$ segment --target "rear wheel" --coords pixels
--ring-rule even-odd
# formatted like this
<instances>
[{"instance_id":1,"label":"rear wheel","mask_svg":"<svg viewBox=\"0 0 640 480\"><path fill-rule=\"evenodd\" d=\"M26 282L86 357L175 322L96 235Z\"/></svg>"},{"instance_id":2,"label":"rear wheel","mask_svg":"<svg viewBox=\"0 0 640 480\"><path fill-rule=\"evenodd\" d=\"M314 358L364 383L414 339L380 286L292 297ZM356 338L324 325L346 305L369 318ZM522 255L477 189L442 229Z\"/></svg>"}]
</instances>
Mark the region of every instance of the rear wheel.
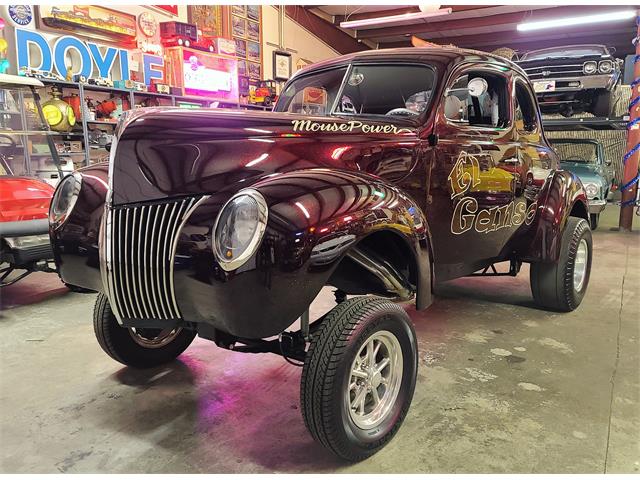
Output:
<instances>
[{"instance_id":1,"label":"rear wheel","mask_svg":"<svg viewBox=\"0 0 640 480\"><path fill-rule=\"evenodd\" d=\"M613 92L605 90L599 92L595 94L595 97L591 106L591 112L594 116L599 117L611 117L613 113L614 102L613 101Z\"/></svg>"},{"instance_id":2,"label":"rear wheel","mask_svg":"<svg viewBox=\"0 0 640 480\"><path fill-rule=\"evenodd\" d=\"M531 263L530 278L533 297L537 304L548 309L567 312L576 309L581 302L588 286L592 257L592 237L588 221L575 217L569 217L562 236L559 260L553 263Z\"/></svg>"},{"instance_id":3,"label":"rear wheel","mask_svg":"<svg viewBox=\"0 0 640 480\"><path fill-rule=\"evenodd\" d=\"M151 368L172 361L184 351L192 342L195 336L195 332L180 328L144 328L140 329L123 327L119 325L115 316L112 311L107 298L104 294L99 294L94 309L94 331L99 344L104 351L115 360L125 365L138 368Z\"/></svg>"},{"instance_id":4,"label":"rear wheel","mask_svg":"<svg viewBox=\"0 0 640 480\"><path fill-rule=\"evenodd\" d=\"M314 438L337 455L351 461L358 461L373 455L391 440L400 427L408 411L414 392L417 370L417 344L414 330L406 313L400 306L383 299L372 297L358 297L343 301L326 316L322 326L312 339L303 370L301 389L302 412L305 423Z\"/></svg>"}]
</instances>

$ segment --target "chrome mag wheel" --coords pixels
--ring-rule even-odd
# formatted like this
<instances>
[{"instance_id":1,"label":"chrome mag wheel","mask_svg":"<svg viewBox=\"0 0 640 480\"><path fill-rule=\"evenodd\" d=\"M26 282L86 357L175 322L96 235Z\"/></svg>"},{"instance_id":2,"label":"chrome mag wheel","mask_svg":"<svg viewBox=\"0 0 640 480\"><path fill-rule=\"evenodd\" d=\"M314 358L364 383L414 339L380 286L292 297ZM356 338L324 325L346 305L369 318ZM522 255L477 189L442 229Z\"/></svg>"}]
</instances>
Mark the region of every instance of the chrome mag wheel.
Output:
<instances>
[{"instance_id":1,"label":"chrome mag wheel","mask_svg":"<svg viewBox=\"0 0 640 480\"><path fill-rule=\"evenodd\" d=\"M374 428L384 421L393 407L401 387L403 368L403 356L400 344L395 335L388 331L378 331L371 336L363 343L352 364L346 398L351 419L359 428L366 429Z\"/></svg>"},{"instance_id":2,"label":"chrome mag wheel","mask_svg":"<svg viewBox=\"0 0 640 480\"><path fill-rule=\"evenodd\" d=\"M574 263L573 280L575 290L579 292L582 290L586 276L588 256L588 246L586 241L583 237L580 241L577 249Z\"/></svg>"},{"instance_id":3,"label":"chrome mag wheel","mask_svg":"<svg viewBox=\"0 0 640 480\"><path fill-rule=\"evenodd\" d=\"M162 347L170 343L179 335L183 328L169 328L165 329L147 328L142 328L138 329L131 327L127 329L135 343L145 348L150 348L150 349Z\"/></svg>"}]
</instances>

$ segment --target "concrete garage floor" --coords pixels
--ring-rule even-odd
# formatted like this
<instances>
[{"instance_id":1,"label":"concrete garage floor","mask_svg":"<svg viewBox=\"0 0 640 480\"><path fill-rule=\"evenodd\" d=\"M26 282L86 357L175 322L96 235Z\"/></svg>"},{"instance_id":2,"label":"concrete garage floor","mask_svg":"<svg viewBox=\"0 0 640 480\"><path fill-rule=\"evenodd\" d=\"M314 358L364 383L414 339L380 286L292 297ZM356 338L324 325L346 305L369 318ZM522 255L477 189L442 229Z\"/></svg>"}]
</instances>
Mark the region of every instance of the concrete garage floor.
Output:
<instances>
[{"instance_id":1,"label":"concrete garage floor","mask_svg":"<svg viewBox=\"0 0 640 480\"><path fill-rule=\"evenodd\" d=\"M354 466L341 462L315 444L305 429L298 406L300 370L275 356L231 353L199 338L175 363L146 372L122 367L101 352L92 332L91 313L95 295L70 294L53 275L37 274L3 291L0 370L1 472L210 472L539 472L640 472L640 387L639 383L640 235L611 232L619 211L610 205L594 235L595 253L589 291L578 311L568 314L554 314L533 308L526 267L518 278L461 279L440 287L437 302L424 313L408 308L417 330L420 348L420 369L414 401L406 421L393 441L376 456ZM327 290L314 305L317 310L330 306L333 298Z\"/></svg>"}]
</instances>

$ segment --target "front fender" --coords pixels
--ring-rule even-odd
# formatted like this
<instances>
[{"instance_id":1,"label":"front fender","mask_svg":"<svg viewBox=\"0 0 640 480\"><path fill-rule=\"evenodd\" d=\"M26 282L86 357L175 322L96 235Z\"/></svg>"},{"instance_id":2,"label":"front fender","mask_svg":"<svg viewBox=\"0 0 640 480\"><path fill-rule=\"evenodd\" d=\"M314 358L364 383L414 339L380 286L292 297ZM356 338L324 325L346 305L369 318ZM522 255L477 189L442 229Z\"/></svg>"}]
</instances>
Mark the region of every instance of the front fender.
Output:
<instances>
[{"instance_id":1,"label":"front fender","mask_svg":"<svg viewBox=\"0 0 640 480\"><path fill-rule=\"evenodd\" d=\"M530 262L554 262L559 259L562 235L569 216L578 216L588 221L588 200L580 179L574 174L566 170L556 170L546 180L538 195L538 204L536 214L527 235L531 239L529 243L525 245L519 255L522 260Z\"/></svg>"},{"instance_id":2,"label":"front fender","mask_svg":"<svg viewBox=\"0 0 640 480\"><path fill-rule=\"evenodd\" d=\"M176 296L185 320L208 323L221 330L241 337L260 338L278 334L288 327L305 311L327 281L350 247L378 231L391 231L404 240L416 259L418 283L418 305L423 306L430 301L429 231L423 214L411 198L392 185L368 174L323 168L316 168L268 175L250 186L263 195L269 208L269 218L263 240L255 255L236 271L226 272L218 266L211 248L212 225L226 199L213 195L196 209L183 227L178 240L175 275ZM179 264L179 259L185 259L183 269ZM197 243L193 238L208 239Z\"/></svg>"},{"instance_id":3,"label":"front fender","mask_svg":"<svg viewBox=\"0 0 640 480\"><path fill-rule=\"evenodd\" d=\"M53 249L55 262L60 276L64 282L96 291L103 291L100 269L99 247L98 249L100 229L108 187L108 163L91 165L77 171L83 177L78 199L73 210L64 223L57 228L50 228L50 236Z\"/></svg>"}]
</instances>

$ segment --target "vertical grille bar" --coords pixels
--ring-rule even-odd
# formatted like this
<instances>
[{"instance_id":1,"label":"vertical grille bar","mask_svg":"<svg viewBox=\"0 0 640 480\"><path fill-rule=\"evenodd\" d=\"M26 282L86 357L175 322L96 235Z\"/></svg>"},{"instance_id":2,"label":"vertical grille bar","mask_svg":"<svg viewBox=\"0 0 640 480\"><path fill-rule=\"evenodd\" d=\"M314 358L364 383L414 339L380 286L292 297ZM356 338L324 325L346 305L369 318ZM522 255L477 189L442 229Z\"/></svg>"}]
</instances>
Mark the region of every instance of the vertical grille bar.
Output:
<instances>
[{"instance_id":1,"label":"vertical grille bar","mask_svg":"<svg viewBox=\"0 0 640 480\"><path fill-rule=\"evenodd\" d=\"M109 265L107 270L110 296L122 318L137 319L176 319L181 317L174 293L173 262L179 231L199 199L191 198L156 204L131 207L117 207L111 210L111 227L107 242Z\"/></svg>"}]
</instances>

